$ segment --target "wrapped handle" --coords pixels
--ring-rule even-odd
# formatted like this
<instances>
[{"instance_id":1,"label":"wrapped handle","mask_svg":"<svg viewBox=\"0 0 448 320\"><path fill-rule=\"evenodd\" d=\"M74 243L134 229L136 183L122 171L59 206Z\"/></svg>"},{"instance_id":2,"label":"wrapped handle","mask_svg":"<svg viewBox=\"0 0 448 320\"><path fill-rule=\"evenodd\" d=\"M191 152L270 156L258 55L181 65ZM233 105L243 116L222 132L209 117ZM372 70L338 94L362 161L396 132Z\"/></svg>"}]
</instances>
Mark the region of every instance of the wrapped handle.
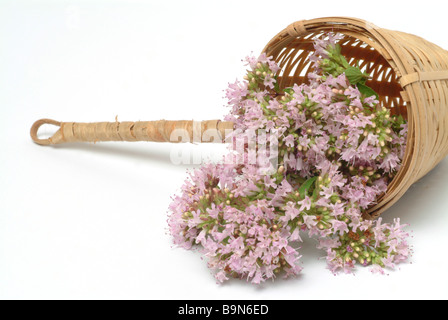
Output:
<instances>
[{"instance_id":1,"label":"wrapped handle","mask_svg":"<svg viewBox=\"0 0 448 320\"><path fill-rule=\"evenodd\" d=\"M32 127L30 133L32 140L39 145L52 145L75 142L125 141L133 142L140 141L166 142L175 143L185 142L208 143L221 143L225 142L226 138L233 130L233 123L218 120L196 121L189 120L171 121L162 120L158 121L134 122L104 122L90 123L60 122L49 119L43 119L35 122ZM38 134L39 128L46 124L54 125L60 127L58 131L51 137L47 139L39 139Z\"/></svg>"}]
</instances>

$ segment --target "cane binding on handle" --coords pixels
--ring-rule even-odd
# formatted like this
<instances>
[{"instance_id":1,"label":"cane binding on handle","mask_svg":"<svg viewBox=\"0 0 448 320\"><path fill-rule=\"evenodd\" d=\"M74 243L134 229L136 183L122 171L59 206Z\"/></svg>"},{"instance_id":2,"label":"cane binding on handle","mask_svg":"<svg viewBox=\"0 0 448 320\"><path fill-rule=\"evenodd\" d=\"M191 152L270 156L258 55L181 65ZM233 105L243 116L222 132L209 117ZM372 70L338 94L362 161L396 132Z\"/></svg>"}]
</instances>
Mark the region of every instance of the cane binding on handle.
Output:
<instances>
[{"instance_id":1,"label":"cane binding on handle","mask_svg":"<svg viewBox=\"0 0 448 320\"><path fill-rule=\"evenodd\" d=\"M49 119L42 119L35 122L32 127L30 134L33 141L40 145L52 145L75 142L123 141L132 142L140 141L167 142L175 143L180 142L217 143L223 143L228 135L233 131L233 122L223 122L219 120L208 120L199 122L190 120L169 121L163 120L157 121L135 122L104 122L90 123L60 122ZM41 125L49 124L61 127L53 136L47 139L38 139L38 131Z\"/></svg>"}]
</instances>

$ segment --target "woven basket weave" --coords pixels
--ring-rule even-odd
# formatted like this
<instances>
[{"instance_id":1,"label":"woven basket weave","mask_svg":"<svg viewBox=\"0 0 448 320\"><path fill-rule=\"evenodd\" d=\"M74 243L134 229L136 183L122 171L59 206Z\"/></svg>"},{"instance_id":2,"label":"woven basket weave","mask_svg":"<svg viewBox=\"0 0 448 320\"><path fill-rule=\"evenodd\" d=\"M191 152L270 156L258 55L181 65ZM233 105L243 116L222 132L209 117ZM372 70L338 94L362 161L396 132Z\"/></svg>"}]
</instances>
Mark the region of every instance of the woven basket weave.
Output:
<instances>
[{"instance_id":1,"label":"woven basket weave","mask_svg":"<svg viewBox=\"0 0 448 320\"><path fill-rule=\"evenodd\" d=\"M276 35L266 46L263 51L274 58L281 68L277 75L280 89L307 82L306 75L310 72L311 64L308 58L314 49L312 39L330 31L339 32L346 36L340 41L342 52L350 62L360 61L360 67L371 75L372 79L366 84L377 92L383 105L391 109L393 114L400 114L408 120L409 129L406 151L401 169L389 186L387 193L379 198L377 204L368 211L367 218L375 218L398 201L411 186L436 166L448 153L448 52L441 48L417 36L401 32L382 29L360 19L337 17L294 22ZM92 141L148 141L169 142L172 131L181 128L193 133L194 127L191 121L170 121L95 123L88 124L74 123L62 123L51 120L40 120L32 126L31 135L36 143L45 145L69 142ZM62 126L60 130L50 139L37 139L37 132L40 126L46 123ZM223 140L225 129L232 128L233 124L215 120L202 122L202 128L213 128Z\"/></svg>"},{"instance_id":2,"label":"woven basket weave","mask_svg":"<svg viewBox=\"0 0 448 320\"><path fill-rule=\"evenodd\" d=\"M407 146L401 169L389 186L387 193L378 200L378 204L369 210L370 217L375 218L399 200L412 184L416 182L435 167L448 153L448 52L441 48L415 35L383 29L360 19L337 17L294 22L276 35L266 46L263 51L274 58L281 68L278 81L281 89L296 83L303 83L311 65L307 59L313 50L313 38L330 31L339 32L346 36L341 42L342 52L350 61L359 60L361 67L374 78L366 84L377 92L383 105L391 109L393 114L402 114L408 121L409 128Z\"/></svg>"}]
</instances>

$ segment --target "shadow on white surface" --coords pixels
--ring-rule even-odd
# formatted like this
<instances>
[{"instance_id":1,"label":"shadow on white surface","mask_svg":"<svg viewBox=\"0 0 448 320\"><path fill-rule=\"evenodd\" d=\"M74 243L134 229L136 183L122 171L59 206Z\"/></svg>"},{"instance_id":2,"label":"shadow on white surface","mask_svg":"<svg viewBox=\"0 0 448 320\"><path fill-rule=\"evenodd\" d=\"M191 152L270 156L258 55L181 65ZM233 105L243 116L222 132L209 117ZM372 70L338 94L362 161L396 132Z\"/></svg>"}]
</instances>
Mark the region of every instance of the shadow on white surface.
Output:
<instances>
[{"instance_id":1,"label":"shadow on white surface","mask_svg":"<svg viewBox=\"0 0 448 320\"><path fill-rule=\"evenodd\" d=\"M448 167L448 159L445 159L430 172L411 187L397 203L383 214L383 218L387 221L391 221L395 218L401 218L402 223L407 223L413 226L423 227L424 226L429 227L433 226L438 217L443 218L447 216L446 212L448 209L442 206L446 200L447 191ZM432 209L430 212L428 208Z\"/></svg>"},{"instance_id":2,"label":"shadow on white surface","mask_svg":"<svg viewBox=\"0 0 448 320\"><path fill-rule=\"evenodd\" d=\"M83 143L76 143L46 147L49 148L68 150L78 152L83 152L103 156L119 158L127 158L131 161L141 161L146 162L149 164L169 166L176 166L171 160L171 156L172 150L170 146L166 144L162 146L154 143L125 143L119 142L117 143L101 143L97 144ZM185 169L197 168L198 164L182 164L177 166ZM195 146L190 145L188 146L194 152Z\"/></svg>"}]
</instances>

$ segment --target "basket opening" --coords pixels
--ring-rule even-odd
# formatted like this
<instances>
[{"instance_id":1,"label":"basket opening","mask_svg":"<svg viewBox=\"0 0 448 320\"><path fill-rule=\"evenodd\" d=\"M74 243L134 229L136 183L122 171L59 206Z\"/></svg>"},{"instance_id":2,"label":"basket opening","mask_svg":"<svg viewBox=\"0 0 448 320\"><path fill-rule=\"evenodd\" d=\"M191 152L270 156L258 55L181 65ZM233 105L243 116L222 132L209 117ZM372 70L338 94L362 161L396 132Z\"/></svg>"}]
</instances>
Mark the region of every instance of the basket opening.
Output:
<instances>
[{"instance_id":1,"label":"basket opening","mask_svg":"<svg viewBox=\"0 0 448 320\"><path fill-rule=\"evenodd\" d=\"M345 35L343 39L338 42L342 48L342 52L352 66L359 62L361 70L371 75L372 79L366 83L379 94L381 104L386 107L391 109L393 114L400 114L407 119L406 103L402 98L401 93L402 89L397 76L387 60L376 50L370 44L360 40L350 35ZM311 71L312 65L308 59L310 55L314 52L314 38L326 36L324 31L320 30L296 38L282 47L278 47L272 48L268 54L274 58L281 68L278 74L278 82L281 89L290 87L296 83L299 85L308 81L307 76ZM333 31L340 32L344 34L344 30L338 30L332 29Z\"/></svg>"}]
</instances>

